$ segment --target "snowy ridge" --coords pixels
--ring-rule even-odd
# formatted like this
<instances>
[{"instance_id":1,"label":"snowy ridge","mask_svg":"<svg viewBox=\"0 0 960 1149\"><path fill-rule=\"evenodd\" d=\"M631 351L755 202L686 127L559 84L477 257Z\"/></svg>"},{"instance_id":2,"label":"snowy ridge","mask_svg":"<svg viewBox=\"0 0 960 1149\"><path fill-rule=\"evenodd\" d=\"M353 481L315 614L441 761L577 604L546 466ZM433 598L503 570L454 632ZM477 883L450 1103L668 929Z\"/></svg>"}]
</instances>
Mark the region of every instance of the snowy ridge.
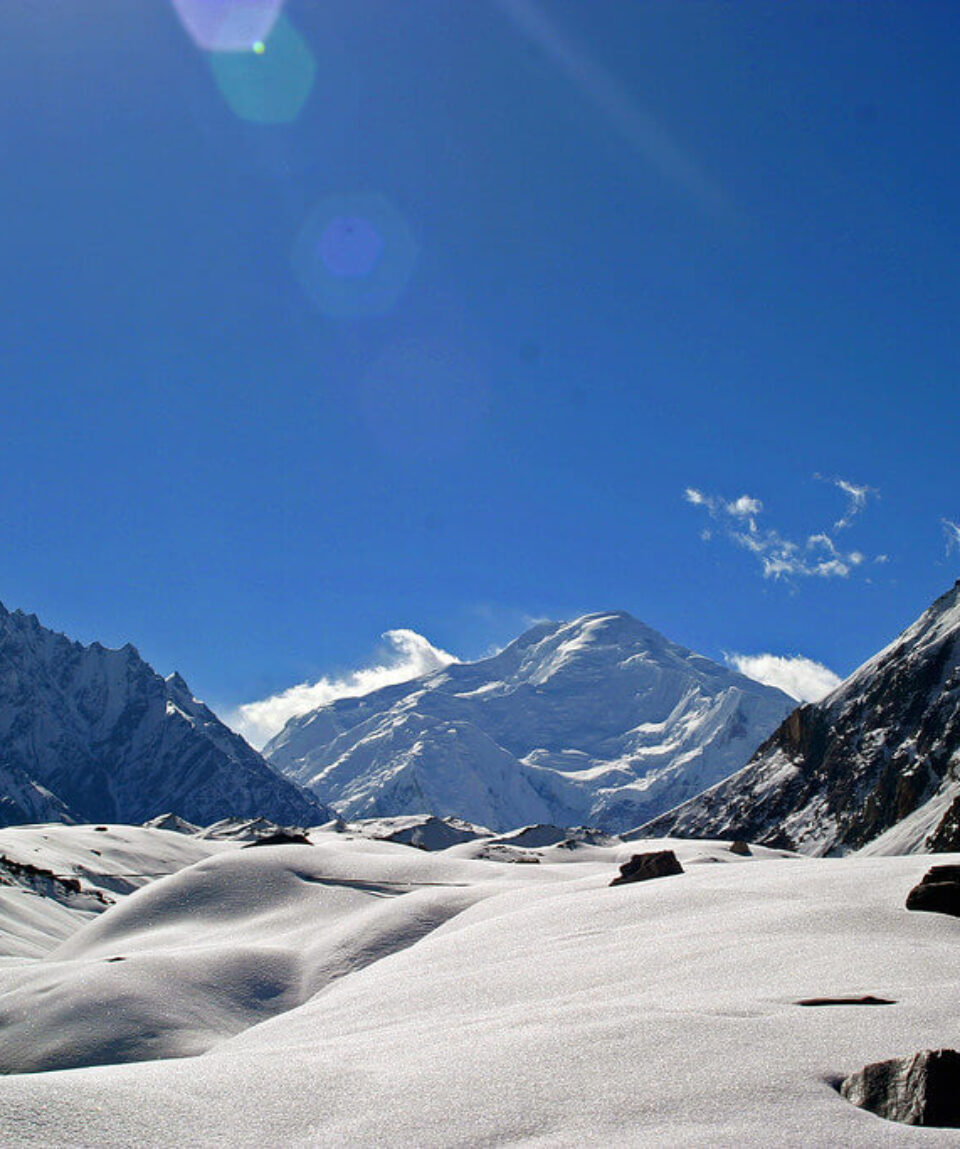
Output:
<instances>
[{"instance_id":1,"label":"snowy ridge","mask_svg":"<svg viewBox=\"0 0 960 1149\"><path fill-rule=\"evenodd\" d=\"M502 831L523 823L587 824L614 830L627 829L708 786L738 768L795 704L785 695L683 649L623 612L607 612L564 623L540 623L491 659L451 665L429 675L357 698L341 699L291 721L263 750L271 764L350 818L426 813L455 816Z\"/></svg>"},{"instance_id":2,"label":"snowy ridge","mask_svg":"<svg viewBox=\"0 0 960 1149\"><path fill-rule=\"evenodd\" d=\"M276 774L244 740L224 726L204 704L196 700L179 674L161 679L130 645L114 651L95 643L85 647L41 626L35 616L7 612L0 604L0 806L0 825L40 820L142 821L170 810L201 825L225 815L265 815L281 822L321 822L330 812L295 785Z\"/></svg>"},{"instance_id":3,"label":"snowy ridge","mask_svg":"<svg viewBox=\"0 0 960 1149\"><path fill-rule=\"evenodd\" d=\"M649 834L727 835L780 845L816 855L866 848L872 854L960 849L960 581L891 644L868 661L820 703L795 710L739 773L643 827Z\"/></svg>"}]
</instances>

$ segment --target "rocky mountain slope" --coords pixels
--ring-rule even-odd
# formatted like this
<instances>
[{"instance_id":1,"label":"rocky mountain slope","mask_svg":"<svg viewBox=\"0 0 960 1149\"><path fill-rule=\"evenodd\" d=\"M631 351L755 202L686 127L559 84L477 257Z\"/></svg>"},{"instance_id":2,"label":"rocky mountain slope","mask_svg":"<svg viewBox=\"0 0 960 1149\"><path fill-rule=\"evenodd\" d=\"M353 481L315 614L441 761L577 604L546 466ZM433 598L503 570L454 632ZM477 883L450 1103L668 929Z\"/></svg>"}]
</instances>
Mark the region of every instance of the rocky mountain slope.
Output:
<instances>
[{"instance_id":1,"label":"rocky mountain slope","mask_svg":"<svg viewBox=\"0 0 960 1149\"><path fill-rule=\"evenodd\" d=\"M430 675L357 698L343 698L289 722L263 751L270 763L351 818L421 813L458 816L500 831L523 823L588 824L616 831L632 827L735 771L795 704L785 695L682 648L623 612L588 615L573 622L538 624L494 657L450 666Z\"/></svg>"},{"instance_id":2,"label":"rocky mountain slope","mask_svg":"<svg viewBox=\"0 0 960 1149\"><path fill-rule=\"evenodd\" d=\"M894 641L818 704L803 706L790 715L741 772L641 829L650 836L731 836L817 854L866 848L873 852L947 851L960 849L960 581Z\"/></svg>"},{"instance_id":3,"label":"rocky mountain slope","mask_svg":"<svg viewBox=\"0 0 960 1149\"><path fill-rule=\"evenodd\" d=\"M243 739L226 728L204 704L196 700L179 674L163 679L129 645L114 651L95 643L87 647L43 627L34 616L0 609L0 824L45 820L140 822L170 809L201 825L227 815L264 815L280 822L319 823L331 813L302 789L276 774Z\"/></svg>"}]
</instances>

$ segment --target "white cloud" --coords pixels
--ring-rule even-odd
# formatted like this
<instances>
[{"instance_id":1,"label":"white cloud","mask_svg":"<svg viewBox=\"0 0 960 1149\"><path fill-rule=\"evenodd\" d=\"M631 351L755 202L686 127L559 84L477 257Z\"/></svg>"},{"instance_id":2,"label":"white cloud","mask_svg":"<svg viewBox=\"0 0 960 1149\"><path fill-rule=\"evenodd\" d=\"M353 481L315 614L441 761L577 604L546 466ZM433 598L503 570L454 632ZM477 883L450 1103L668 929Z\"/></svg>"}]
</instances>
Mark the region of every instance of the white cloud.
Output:
<instances>
[{"instance_id":1,"label":"white cloud","mask_svg":"<svg viewBox=\"0 0 960 1149\"><path fill-rule=\"evenodd\" d=\"M225 717L225 722L259 749L281 729L290 718L302 715L342 697L357 697L387 686L407 681L440 669L459 660L447 652L432 645L426 638L409 629L389 630L382 636L390 650L382 663L352 671L338 678L323 677L316 682L299 684L268 698L241 705Z\"/></svg>"},{"instance_id":2,"label":"white cloud","mask_svg":"<svg viewBox=\"0 0 960 1149\"><path fill-rule=\"evenodd\" d=\"M760 500L747 495L742 495L734 501L726 504L726 509L729 514L735 517L750 518L760 514L763 509L763 505Z\"/></svg>"},{"instance_id":3,"label":"white cloud","mask_svg":"<svg viewBox=\"0 0 960 1149\"><path fill-rule=\"evenodd\" d=\"M960 524L945 518L941 520L947 540L947 551L948 555L954 549L960 550Z\"/></svg>"},{"instance_id":4,"label":"white cloud","mask_svg":"<svg viewBox=\"0 0 960 1149\"><path fill-rule=\"evenodd\" d=\"M878 495L877 490L866 485L857 484L849 480L837 477L826 477L815 473L814 478L822 481L829 482L847 495L847 505L843 514L834 524L834 530L841 530L849 528L856 516L865 508L868 498L872 495Z\"/></svg>"},{"instance_id":5,"label":"white cloud","mask_svg":"<svg viewBox=\"0 0 960 1149\"><path fill-rule=\"evenodd\" d=\"M840 684L842 679L823 664L802 656L785 657L766 653L757 655L741 655L736 653L724 655L727 663L743 674L757 681L780 689L798 701L805 702L817 702Z\"/></svg>"},{"instance_id":6,"label":"white cloud","mask_svg":"<svg viewBox=\"0 0 960 1149\"><path fill-rule=\"evenodd\" d=\"M765 578L782 579L793 577L847 578L853 570L868 561L860 550L842 551L830 533L820 531L809 535L805 542L792 541L773 528L761 528L757 522L765 507L760 499L745 493L732 501L688 486L684 492L684 498L689 504L705 509L713 519L721 524L723 536L754 555L760 563ZM828 480L847 494L849 502L845 514L834 526L834 530L846 528L866 503L869 494L875 493L872 488L855 485L841 478ZM708 542L711 532L701 532L701 538ZM885 555L874 561L886 561Z\"/></svg>"},{"instance_id":7,"label":"white cloud","mask_svg":"<svg viewBox=\"0 0 960 1149\"><path fill-rule=\"evenodd\" d=\"M684 496L687 501L694 505L702 505L712 507L713 500L706 496L696 488L689 487L685 489Z\"/></svg>"}]
</instances>

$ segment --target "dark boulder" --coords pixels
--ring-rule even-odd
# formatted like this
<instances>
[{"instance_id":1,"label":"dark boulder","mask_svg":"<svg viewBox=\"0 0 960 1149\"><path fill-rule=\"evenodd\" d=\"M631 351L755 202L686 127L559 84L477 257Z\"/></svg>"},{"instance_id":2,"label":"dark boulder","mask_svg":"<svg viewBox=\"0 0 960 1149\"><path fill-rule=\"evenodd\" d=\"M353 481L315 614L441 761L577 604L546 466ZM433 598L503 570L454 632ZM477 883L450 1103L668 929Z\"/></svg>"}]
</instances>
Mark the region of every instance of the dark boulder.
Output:
<instances>
[{"instance_id":1,"label":"dark boulder","mask_svg":"<svg viewBox=\"0 0 960 1149\"><path fill-rule=\"evenodd\" d=\"M906 908L910 910L940 913L960 917L960 864L947 864L932 867L924 876L920 883L911 889L906 900Z\"/></svg>"},{"instance_id":2,"label":"dark boulder","mask_svg":"<svg viewBox=\"0 0 960 1149\"><path fill-rule=\"evenodd\" d=\"M880 998L873 995L865 995L860 997L826 997L802 999L793 1003L796 1005L806 1007L839 1006L868 1006L891 1005L898 1004L895 1000Z\"/></svg>"},{"instance_id":3,"label":"dark boulder","mask_svg":"<svg viewBox=\"0 0 960 1149\"><path fill-rule=\"evenodd\" d=\"M620 866L620 874L610 884L614 886L684 873L683 869L672 849L633 855L630 860Z\"/></svg>"},{"instance_id":4,"label":"dark boulder","mask_svg":"<svg viewBox=\"0 0 960 1149\"><path fill-rule=\"evenodd\" d=\"M909 1057L870 1064L843 1080L840 1087L841 1095L853 1104L866 1109L885 1119L911 1125L960 1128L960 1053L949 1049L921 1051Z\"/></svg>"},{"instance_id":5,"label":"dark boulder","mask_svg":"<svg viewBox=\"0 0 960 1149\"><path fill-rule=\"evenodd\" d=\"M244 849L255 847L298 844L299 845L313 845L308 836L303 832L283 830L260 837L243 845Z\"/></svg>"},{"instance_id":6,"label":"dark boulder","mask_svg":"<svg viewBox=\"0 0 960 1149\"><path fill-rule=\"evenodd\" d=\"M734 840L729 847L729 852L736 855L743 856L751 856L751 851L748 843L742 840Z\"/></svg>"}]
</instances>

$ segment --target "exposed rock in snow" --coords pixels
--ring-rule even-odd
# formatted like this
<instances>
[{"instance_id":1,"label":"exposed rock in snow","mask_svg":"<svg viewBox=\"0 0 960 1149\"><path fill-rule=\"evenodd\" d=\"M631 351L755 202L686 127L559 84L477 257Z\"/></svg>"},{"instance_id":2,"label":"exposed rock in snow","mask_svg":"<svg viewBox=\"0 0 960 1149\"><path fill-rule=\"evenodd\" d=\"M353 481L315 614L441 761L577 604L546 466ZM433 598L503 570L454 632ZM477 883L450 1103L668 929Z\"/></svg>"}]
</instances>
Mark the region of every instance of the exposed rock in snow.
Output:
<instances>
[{"instance_id":1,"label":"exposed rock in snow","mask_svg":"<svg viewBox=\"0 0 960 1149\"><path fill-rule=\"evenodd\" d=\"M491 831L454 817L438 818L432 815L415 815L378 819L367 819L351 824L350 828L368 837L405 844L429 851L442 850L456 844L494 836Z\"/></svg>"},{"instance_id":2,"label":"exposed rock in snow","mask_svg":"<svg viewBox=\"0 0 960 1149\"><path fill-rule=\"evenodd\" d=\"M279 820L309 823L325 821L331 813L302 789L276 774L256 752L194 697L179 674L163 679L146 664L131 645L113 651L95 643L87 647L41 626L35 616L0 608L0 824L59 819L140 822L171 809L188 821L204 824L218 817L262 814Z\"/></svg>"},{"instance_id":3,"label":"exposed rock in snow","mask_svg":"<svg viewBox=\"0 0 960 1149\"><path fill-rule=\"evenodd\" d=\"M646 881L657 878L671 876L683 873L683 869L673 850L663 850L640 854L635 854L626 862L621 865L619 875L610 882L611 886L615 886Z\"/></svg>"},{"instance_id":4,"label":"exposed rock in snow","mask_svg":"<svg viewBox=\"0 0 960 1149\"><path fill-rule=\"evenodd\" d=\"M890 645L866 663L821 702L796 709L739 773L641 828L641 833L740 837L820 855L865 847L869 854L954 850L960 847L960 581Z\"/></svg>"},{"instance_id":5,"label":"exposed rock in snow","mask_svg":"<svg viewBox=\"0 0 960 1149\"><path fill-rule=\"evenodd\" d=\"M438 672L357 698L344 698L290 721L263 751L272 764L351 818L409 814L457 815L501 832L522 823L587 824L614 831L629 828L736 770L794 705L787 696L688 651L623 612L607 612L564 624L540 623L493 658L448 666Z\"/></svg>"},{"instance_id":6,"label":"exposed rock in snow","mask_svg":"<svg viewBox=\"0 0 960 1149\"><path fill-rule=\"evenodd\" d=\"M932 867L924 876L919 884L911 889L906 900L907 910L941 913L960 917L960 865L941 865Z\"/></svg>"},{"instance_id":7,"label":"exposed rock in snow","mask_svg":"<svg viewBox=\"0 0 960 1149\"><path fill-rule=\"evenodd\" d=\"M248 843L286 832L295 833L299 831L300 827L284 827L262 816L253 818L228 818L222 819L198 831L197 836L202 839Z\"/></svg>"},{"instance_id":8,"label":"exposed rock in snow","mask_svg":"<svg viewBox=\"0 0 960 1149\"><path fill-rule=\"evenodd\" d=\"M841 1094L850 1102L888 1120L911 1125L955 1128L960 1126L960 1053L952 1049L924 1050L910 1057L870 1064L845 1079L841 1085Z\"/></svg>"},{"instance_id":9,"label":"exposed rock in snow","mask_svg":"<svg viewBox=\"0 0 960 1149\"><path fill-rule=\"evenodd\" d=\"M167 813L142 823L147 828L161 829L182 834L198 834L202 828L172 813Z\"/></svg>"}]
</instances>

